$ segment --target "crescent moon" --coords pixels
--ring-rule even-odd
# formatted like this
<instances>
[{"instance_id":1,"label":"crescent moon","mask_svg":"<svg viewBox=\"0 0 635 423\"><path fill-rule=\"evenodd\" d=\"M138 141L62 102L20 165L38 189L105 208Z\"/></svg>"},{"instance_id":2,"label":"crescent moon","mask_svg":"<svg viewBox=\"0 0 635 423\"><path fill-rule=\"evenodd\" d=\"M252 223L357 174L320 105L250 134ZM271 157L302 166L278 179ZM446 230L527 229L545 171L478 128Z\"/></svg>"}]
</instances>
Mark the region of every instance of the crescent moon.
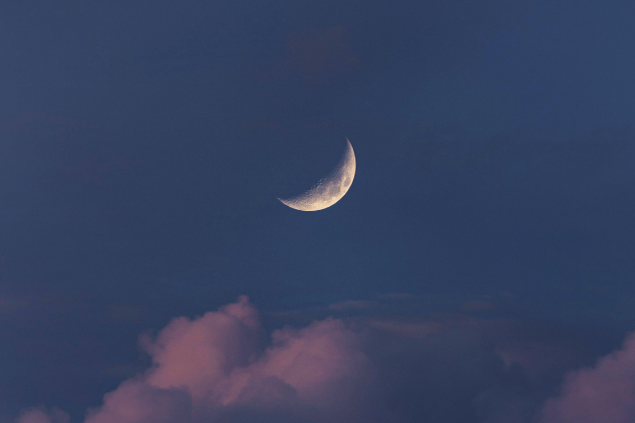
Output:
<instances>
[{"instance_id":1,"label":"crescent moon","mask_svg":"<svg viewBox=\"0 0 635 423\"><path fill-rule=\"evenodd\" d=\"M302 211L318 211L330 207L339 201L347 192L352 184L355 175L356 167L356 162L354 152L350 142L347 138L347 145L345 153L334 171L326 177L319 180L317 184L303 194L287 199L278 198L282 203L291 208Z\"/></svg>"}]
</instances>

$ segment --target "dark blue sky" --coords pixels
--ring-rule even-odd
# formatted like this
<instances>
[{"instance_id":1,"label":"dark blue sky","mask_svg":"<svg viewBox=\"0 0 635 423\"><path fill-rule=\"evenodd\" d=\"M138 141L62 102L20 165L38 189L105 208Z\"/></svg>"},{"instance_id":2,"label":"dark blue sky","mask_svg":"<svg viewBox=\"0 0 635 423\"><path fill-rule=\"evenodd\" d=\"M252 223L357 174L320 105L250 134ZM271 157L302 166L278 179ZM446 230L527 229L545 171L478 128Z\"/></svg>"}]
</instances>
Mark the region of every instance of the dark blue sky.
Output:
<instances>
[{"instance_id":1,"label":"dark blue sky","mask_svg":"<svg viewBox=\"0 0 635 423\"><path fill-rule=\"evenodd\" d=\"M548 325L547 338L570 338L580 356L547 373L532 399L553 391L566 371L588 364L619 346L626 332L635 328L635 197L635 82L635 3L627 1L547 0L315 1L111 1L99 4L65 1L5 1L0 8L0 395L0 422L29 406L58 406L79 423L86 408L98 406L103 395L148 365L148 358L137 351L137 336L146 330L161 330L174 316L196 316L247 295L261 312L267 329L334 315L346 319L377 316L414 320L456 313L487 319L518 319L524 325ZM358 171L349 193L334 207L306 214L286 207L275 199L302 192L331 170L339 159L347 136L355 149ZM332 306L348 300L363 300L357 308ZM435 416L449 422L462 420L439 411ZM476 413L471 421L490 422Z\"/></svg>"}]
</instances>

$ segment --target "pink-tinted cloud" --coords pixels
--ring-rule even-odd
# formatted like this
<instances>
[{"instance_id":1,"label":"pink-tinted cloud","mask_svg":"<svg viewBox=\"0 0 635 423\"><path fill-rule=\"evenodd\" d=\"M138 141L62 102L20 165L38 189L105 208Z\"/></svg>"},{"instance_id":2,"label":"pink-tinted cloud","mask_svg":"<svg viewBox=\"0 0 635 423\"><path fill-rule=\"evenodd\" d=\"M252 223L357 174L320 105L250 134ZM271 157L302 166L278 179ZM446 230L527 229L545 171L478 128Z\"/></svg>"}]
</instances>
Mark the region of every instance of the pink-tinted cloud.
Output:
<instances>
[{"instance_id":1,"label":"pink-tinted cloud","mask_svg":"<svg viewBox=\"0 0 635 423\"><path fill-rule=\"evenodd\" d=\"M635 422L635 332L627 336L622 348L600 359L594 367L582 369L569 374L562 386L562 392L560 396L547 401L538 420L542 423L630 423Z\"/></svg>"},{"instance_id":2,"label":"pink-tinted cloud","mask_svg":"<svg viewBox=\"0 0 635 423\"><path fill-rule=\"evenodd\" d=\"M257 312L245 297L241 297L238 303L224 307L218 312L210 312L193 321L183 317L173 320L159 335L155 341L145 340L145 348L151 355L155 366L146 375L145 382L151 386L164 389L174 388L186 390L195 402L201 401L219 391L218 387L229 378L233 370L247 365L251 355L255 353L253 342L258 326Z\"/></svg>"},{"instance_id":3,"label":"pink-tinted cloud","mask_svg":"<svg viewBox=\"0 0 635 423\"><path fill-rule=\"evenodd\" d=\"M101 406L88 411L85 423L270 423L310 422L315 423L412 423L423 421L504 423L529 423L542 404L538 390L553 386L564 370L557 370L552 378L530 378L533 370L541 368L539 361L550 361L546 354L559 355L552 338L562 338L560 332L511 320L486 320L460 314L431 316L427 318L368 317L343 320L329 318L313 321L303 328L284 327L271 333L269 348L265 348L267 337L261 325L258 312L245 296L236 302L194 319L176 318L155 336L142 336L141 345L152 358L152 366L105 395ZM581 381L593 386L598 400L614 402L604 407L596 404L596 417L602 416L602 422L622 422L633 395L623 385L635 380L632 364L635 340L630 339L622 351L601 360L596 368L583 370L570 376L561 397L550 400L545 407L541 423L585 422L573 412L584 391L577 388ZM17 423L68 423L63 418L43 409L26 411ZM604 412L609 417L620 410L621 414L612 420L604 418Z\"/></svg>"},{"instance_id":4,"label":"pink-tinted cloud","mask_svg":"<svg viewBox=\"0 0 635 423\"><path fill-rule=\"evenodd\" d=\"M362 395L370 379L369 360L363 352L357 335L346 328L341 321L332 319L316 322L303 329L284 328L273 333L271 347L263 351L258 345L262 335L257 311L244 296L238 302L192 320L183 317L175 319L154 338L144 337L141 344L152 357L153 367L143 374L123 382L116 390L105 395L103 406L89 411L85 423L186 423L233 420L227 416L257 408L259 416L267 410L285 409L285 416L311 414L311 419L320 416L318 421L339 421L340 411L348 407L348 412L355 411L351 406L357 396Z\"/></svg>"},{"instance_id":5,"label":"pink-tinted cloud","mask_svg":"<svg viewBox=\"0 0 635 423\"><path fill-rule=\"evenodd\" d=\"M17 421L17 423L68 423L70 420L70 416L66 413L56 408L52 408L50 411L43 408L34 408L23 411Z\"/></svg>"}]
</instances>

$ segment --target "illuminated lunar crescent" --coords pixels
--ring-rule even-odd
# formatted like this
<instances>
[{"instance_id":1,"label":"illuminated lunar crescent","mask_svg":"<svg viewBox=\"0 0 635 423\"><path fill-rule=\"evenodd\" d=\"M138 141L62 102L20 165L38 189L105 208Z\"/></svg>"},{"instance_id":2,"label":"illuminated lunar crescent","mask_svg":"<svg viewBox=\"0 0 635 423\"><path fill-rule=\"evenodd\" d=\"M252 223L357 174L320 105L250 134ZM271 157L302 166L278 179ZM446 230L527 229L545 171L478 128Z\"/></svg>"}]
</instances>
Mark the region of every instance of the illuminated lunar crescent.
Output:
<instances>
[{"instance_id":1,"label":"illuminated lunar crescent","mask_svg":"<svg viewBox=\"0 0 635 423\"><path fill-rule=\"evenodd\" d=\"M287 199L278 198L282 203L294 209L304 211L315 211L327 208L339 201L347 192L352 184L355 175L356 167L356 162L354 152L350 142L347 138L347 146L344 155L336 168L331 174L324 178L319 180L317 184L303 194Z\"/></svg>"}]
</instances>

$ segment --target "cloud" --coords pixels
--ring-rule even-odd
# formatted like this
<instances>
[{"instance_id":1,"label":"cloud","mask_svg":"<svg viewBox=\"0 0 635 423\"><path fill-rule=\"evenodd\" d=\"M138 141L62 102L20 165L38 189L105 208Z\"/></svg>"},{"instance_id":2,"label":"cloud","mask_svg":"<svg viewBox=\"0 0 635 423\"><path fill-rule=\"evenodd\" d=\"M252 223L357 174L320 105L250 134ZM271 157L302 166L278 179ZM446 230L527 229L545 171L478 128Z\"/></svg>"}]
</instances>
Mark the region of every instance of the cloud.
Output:
<instances>
[{"instance_id":1,"label":"cloud","mask_svg":"<svg viewBox=\"0 0 635 423\"><path fill-rule=\"evenodd\" d=\"M182 317L173 320L154 338L147 336L142 337L141 345L152 357L153 366L144 373L125 381L115 390L105 395L103 405L88 412L85 423L182 423L238 421L253 421L254 415L265 421L353 421L357 418L367 417L367 406L357 411L351 407L352 403L362 404L367 397L365 386L373 381L368 357L362 350L359 336L347 328L342 321L333 319L318 321L302 329L284 328L273 332L271 346L263 351L260 344L263 336L257 311L244 296L238 302L192 320Z\"/></svg>"},{"instance_id":2,"label":"cloud","mask_svg":"<svg viewBox=\"0 0 635 423\"><path fill-rule=\"evenodd\" d=\"M577 371L567 378L561 396L543 403L544 393L559 383L558 377L573 365L563 368L549 364L557 376L542 377L534 360L550 361L545 351L558 352L556 339L562 339L561 333L543 326L502 319L490 320L457 314L436 315L428 318L366 317L315 320L302 327L286 327L273 331L269 337L261 325L259 313L245 296L236 302L193 319L177 317L154 336L142 335L140 345L152 358L152 367L125 380L114 390L105 395L101 406L88 410L84 423L239 423L243 422L376 423L412 423L421 421L452 423L541 423L596 422L617 423L633 417L635 369L635 336L629 337L623 349L599 361L595 368ZM28 409L18 418L17 423L68 423L68 416L60 410ZM594 408L583 413L597 420L578 420L578 404ZM527 343L537 343L540 335L545 339L536 348L528 349ZM542 420L534 420L537 409Z\"/></svg>"},{"instance_id":3,"label":"cloud","mask_svg":"<svg viewBox=\"0 0 635 423\"><path fill-rule=\"evenodd\" d=\"M70 417L68 414L54 407L50 411L43 407L38 408L32 408L23 411L17 421L17 423L69 423Z\"/></svg>"},{"instance_id":4,"label":"cloud","mask_svg":"<svg viewBox=\"0 0 635 423\"><path fill-rule=\"evenodd\" d=\"M570 370L582 362L590 360L597 356L597 352L589 346L598 340L591 340L583 333L577 332L569 328L565 329L549 323L537 322L516 318L487 319L470 317L466 317L452 323L456 325L474 328L484 334L493 341L496 351L508 367L514 365L520 365L531 380L545 387L559 383L562 374Z\"/></svg>"},{"instance_id":5,"label":"cloud","mask_svg":"<svg viewBox=\"0 0 635 423\"><path fill-rule=\"evenodd\" d=\"M491 341L493 350L503 361L506 367L510 368L515 365L522 367L524 373L533 381L544 386L558 383L562 374L571 369L581 361L592 359L596 355L588 347L588 339L570 329L565 329L545 323L533 322L515 317L505 317L486 319L458 313L438 313L425 318L417 317L369 317L364 320L364 325L406 338L417 339L426 339L432 335L459 330L471 330L479 333Z\"/></svg>"},{"instance_id":6,"label":"cloud","mask_svg":"<svg viewBox=\"0 0 635 423\"><path fill-rule=\"evenodd\" d=\"M581 369L570 373L566 378L562 386L562 391L560 396L547 400L538 419L542 423L630 423L635 421L635 332L627 336L621 349L617 350L598 360L595 366Z\"/></svg>"},{"instance_id":7,"label":"cloud","mask_svg":"<svg viewBox=\"0 0 635 423\"><path fill-rule=\"evenodd\" d=\"M372 301L364 300L346 300L330 304L327 308L331 310L339 311L353 309L367 309L372 307L374 303Z\"/></svg>"}]
</instances>

